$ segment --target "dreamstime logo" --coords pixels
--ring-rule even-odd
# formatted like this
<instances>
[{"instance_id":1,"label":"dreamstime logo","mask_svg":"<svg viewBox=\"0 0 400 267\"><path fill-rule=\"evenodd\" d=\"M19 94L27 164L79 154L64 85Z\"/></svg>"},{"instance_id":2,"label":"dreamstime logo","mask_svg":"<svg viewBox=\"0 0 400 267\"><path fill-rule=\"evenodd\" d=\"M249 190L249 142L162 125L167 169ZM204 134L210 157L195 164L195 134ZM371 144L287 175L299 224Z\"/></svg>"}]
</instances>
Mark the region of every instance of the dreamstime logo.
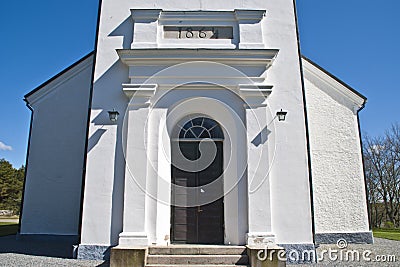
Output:
<instances>
[{"instance_id":1,"label":"dreamstime logo","mask_svg":"<svg viewBox=\"0 0 400 267\"><path fill-rule=\"evenodd\" d=\"M344 249L347 248L348 245L346 240L344 239L339 239L336 244L338 245L336 246L340 249Z\"/></svg>"},{"instance_id":2,"label":"dreamstime logo","mask_svg":"<svg viewBox=\"0 0 400 267\"><path fill-rule=\"evenodd\" d=\"M274 116L267 105L268 116L272 122L260 122L258 117L250 107L247 111L247 115L243 113L243 103L238 101L239 92L232 86L227 87L220 84L222 77L233 77L241 84L253 84L254 82L239 70L220 63L196 61L171 66L159 72L148 79L142 88L138 88L132 97L125 112L123 124L123 151L126 164L126 168L132 186L137 186L150 197L165 204L186 207L201 206L212 202L222 197L235 188L246 175L247 146L243 141L247 135L247 128L244 122L251 117L253 132L261 133L271 124L275 127ZM182 179L171 184L171 165L179 170L183 176L203 171L212 165L218 153L217 147L213 136L205 135L204 131L211 132L219 127L223 133L223 172L206 184L193 184L189 181ZM256 191L269 175L269 170L265 170L263 177L248 177L250 186L249 191ZM198 157L191 156L181 148L185 145L183 141L198 141ZM256 169L253 173L259 173L257 169L265 166L260 162L266 150L259 149L252 157L252 164ZM181 129L191 134L190 138L182 141ZM178 77L180 82L172 81L167 77ZM170 197L171 190L181 197ZM153 85L163 85L155 89L148 89ZM216 125L206 125L206 122L215 121ZM184 128L186 123L191 123L191 127ZM168 189L161 193L157 188ZM259 99L265 99L260 91ZM252 106L245 102L244 106Z\"/></svg>"},{"instance_id":3,"label":"dreamstime logo","mask_svg":"<svg viewBox=\"0 0 400 267\"><path fill-rule=\"evenodd\" d=\"M372 250L364 250L348 249L348 242L344 239L340 239L335 243L338 249L334 248L323 249L318 251L314 250L306 250L300 251L295 249L291 249L287 251L284 249L277 250L273 249L262 249L258 251L257 256L258 260L263 261L267 260L272 261L276 257L279 261L302 262L315 262L316 259L318 263L319 262L327 261L332 262L362 262L360 261L369 262L396 262L396 255L377 255L373 256Z\"/></svg>"}]
</instances>

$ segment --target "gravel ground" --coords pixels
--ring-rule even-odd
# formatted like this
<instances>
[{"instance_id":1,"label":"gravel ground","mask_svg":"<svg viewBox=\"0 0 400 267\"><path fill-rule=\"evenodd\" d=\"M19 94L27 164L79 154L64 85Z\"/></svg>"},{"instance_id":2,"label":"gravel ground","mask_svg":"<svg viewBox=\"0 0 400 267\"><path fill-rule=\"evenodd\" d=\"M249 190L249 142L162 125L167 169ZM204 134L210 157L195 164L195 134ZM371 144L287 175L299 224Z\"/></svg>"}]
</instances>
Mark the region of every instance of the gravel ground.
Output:
<instances>
[{"instance_id":1,"label":"gravel ground","mask_svg":"<svg viewBox=\"0 0 400 267\"><path fill-rule=\"evenodd\" d=\"M46 241L40 240L17 240L16 235L9 235L11 236L0 237L0 266L15 267L31 266L32 267L46 267L69 266L80 266L84 267L99 266L109 266L108 262L103 261L81 260L70 259L72 252L72 245L68 242L63 242L47 240Z\"/></svg>"},{"instance_id":2,"label":"gravel ground","mask_svg":"<svg viewBox=\"0 0 400 267\"><path fill-rule=\"evenodd\" d=\"M60 258L39 256L34 256L21 254L11 253L0 253L0 266L15 267L27 266L32 267L54 267L58 266L69 267L71 266L86 267L98 266L105 267L110 265L106 262L102 261L84 260L80 260Z\"/></svg>"},{"instance_id":3,"label":"gravel ground","mask_svg":"<svg viewBox=\"0 0 400 267\"><path fill-rule=\"evenodd\" d=\"M109 263L104 261L82 260L69 259L57 255L62 255L65 251L62 246L58 246L50 242L45 242L23 243L15 240L15 236L0 237L0 266L25 266L46 267L69 266L93 267L98 266L104 267L109 266ZM360 244L360 245L351 244L342 250L339 250L336 245L322 245L316 250L319 258L323 251L331 251L340 257L340 253L334 251L341 251L343 255L350 251L357 251L360 255L360 261L331 260L326 252L324 260L312 265L290 265L299 267L322 266L400 266L400 241L393 241L379 238L375 238L375 245ZM375 260L377 255L386 257L395 255L396 261L382 263ZM372 261L365 261L362 256L365 251ZM372 254L368 254L369 250ZM50 255L50 257L42 255Z\"/></svg>"}]
</instances>

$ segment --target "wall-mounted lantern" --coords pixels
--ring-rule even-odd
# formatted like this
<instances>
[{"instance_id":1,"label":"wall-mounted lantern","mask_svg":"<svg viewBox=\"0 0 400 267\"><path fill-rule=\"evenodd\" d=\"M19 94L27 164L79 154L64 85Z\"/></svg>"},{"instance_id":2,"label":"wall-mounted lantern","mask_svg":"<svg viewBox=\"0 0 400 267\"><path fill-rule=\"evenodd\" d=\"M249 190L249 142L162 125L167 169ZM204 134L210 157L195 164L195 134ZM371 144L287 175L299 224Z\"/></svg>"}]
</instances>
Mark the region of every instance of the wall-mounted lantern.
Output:
<instances>
[{"instance_id":1,"label":"wall-mounted lantern","mask_svg":"<svg viewBox=\"0 0 400 267\"><path fill-rule=\"evenodd\" d=\"M115 122L116 122L118 118L119 112L117 111L113 108L113 110L112 111L108 111L110 121Z\"/></svg>"},{"instance_id":2,"label":"wall-mounted lantern","mask_svg":"<svg viewBox=\"0 0 400 267\"><path fill-rule=\"evenodd\" d=\"M278 118L278 121L285 121L287 113L288 112L284 111L281 109L279 112L278 110L276 114Z\"/></svg>"}]
</instances>

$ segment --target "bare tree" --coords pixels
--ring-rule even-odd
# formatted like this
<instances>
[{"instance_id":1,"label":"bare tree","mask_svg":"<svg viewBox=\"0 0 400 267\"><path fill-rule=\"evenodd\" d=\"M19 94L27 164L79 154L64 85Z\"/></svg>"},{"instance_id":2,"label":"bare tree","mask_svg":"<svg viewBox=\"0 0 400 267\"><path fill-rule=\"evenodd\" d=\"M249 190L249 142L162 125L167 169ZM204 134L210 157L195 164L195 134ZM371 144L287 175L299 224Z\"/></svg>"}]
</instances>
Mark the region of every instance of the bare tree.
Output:
<instances>
[{"instance_id":1,"label":"bare tree","mask_svg":"<svg viewBox=\"0 0 400 267\"><path fill-rule=\"evenodd\" d=\"M364 137L363 147L367 185L368 198L370 203L370 211L372 223L374 227L380 227L384 221L387 225L392 225L396 227L400 227L400 138L400 124L393 124L391 128L385 132L384 136L372 138L368 136Z\"/></svg>"},{"instance_id":2,"label":"bare tree","mask_svg":"<svg viewBox=\"0 0 400 267\"><path fill-rule=\"evenodd\" d=\"M398 228L400 225L400 124L393 124L391 128L385 134L389 157L390 158L388 168L390 168L390 172L389 172L391 176L389 177L391 190L390 198L390 207L392 211L393 221L392 221Z\"/></svg>"}]
</instances>

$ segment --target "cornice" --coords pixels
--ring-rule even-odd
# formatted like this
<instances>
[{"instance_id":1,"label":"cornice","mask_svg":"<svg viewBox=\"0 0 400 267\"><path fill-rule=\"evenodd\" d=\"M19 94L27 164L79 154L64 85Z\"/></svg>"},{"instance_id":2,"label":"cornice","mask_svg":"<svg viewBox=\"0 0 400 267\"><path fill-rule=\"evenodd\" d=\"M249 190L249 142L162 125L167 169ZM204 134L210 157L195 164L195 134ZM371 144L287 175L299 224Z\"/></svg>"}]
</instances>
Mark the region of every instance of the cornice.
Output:
<instances>
[{"instance_id":1,"label":"cornice","mask_svg":"<svg viewBox=\"0 0 400 267\"><path fill-rule=\"evenodd\" d=\"M132 19L135 20L158 19L162 11L161 9L132 9L131 12Z\"/></svg>"},{"instance_id":2,"label":"cornice","mask_svg":"<svg viewBox=\"0 0 400 267\"><path fill-rule=\"evenodd\" d=\"M234 13L235 13L236 20L241 21L247 21L245 20L254 21L259 21L265 16L266 12L265 10L251 10L239 9L235 9Z\"/></svg>"},{"instance_id":3,"label":"cornice","mask_svg":"<svg viewBox=\"0 0 400 267\"><path fill-rule=\"evenodd\" d=\"M151 98L155 93L158 86L157 84L122 84L123 90L123 91L130 100L133 96L141 98Z\"/></svg>"},{"instance_id":4,"label":"cornice","mask_svg":"<svg viewBox=\"0 0 400 267\"><path fill-rule=\"evenodd\" d=\"M338 93L346 98L354 104L359 109L364 106L365 102L365 98L362 97L345 86L315 66L308 61L303 59L303 65L306 76L307 75L322 82L330 88L334 90Z\"/></svg>"},{"instance_id":5,"label":"cornice","mask_svg":"<svg viewBox=\"0 0 400 267\"><path fill-rule=\"evenodd\" d=\"M256 107L265 106L265 100L272 92L273 85L253 84L240 84L235 88L222 88L231 90L243 99L246 107L252 108ZM133 107L149 105L151 100L155 95L157 90L162 90L164 89L157 84L122 84L123 91L127 97L131 100L129 106ZM185 89L194 90L203 89L210 89L214 90L220 87L213 84L198 82L200 83L196 83L184 84L177 87L175 89L179 88L180 90Z\"/></svg>"},{"instance_id":6,"label":"cornice","mask_svg":"<svg viewBox=\"0 0 400 267\"><path fill-rule=\"evenodd\" d=\"M29 95L25 96L26 101L31 105L33 105L39 101L44 97L55 90L59 87L73 78L84 70L93 65L93 62L92 57L88 57L83 61L78 64L61 75L47 84L45 85L35 92Z\"/></svg>"},{"instance_id":7,"label":"cornice","mask_svg":"<svg viewBox=\"0 0 400 267\"><path fill-rule=\"evenodd\" d=\"M240 9L236 9L232 11L168 11L164 11L154 10L153 14L160 13L159 21L192 21L241 21L259 21L265 16L266 12L265 10L252 10ZM144 14L143 11L137 10L132 10L132 14ZM144 11L149 13L151 11Z\"/></svg>"},{"instance_id":8,"label":"cornice","mask_svg":"<svg viewBox=\"0 0 400 267\"><path fill-rule=\"evenodd\" d=\"M239 84L238 86L238 90L240 97L244 100L246 109L247 108L253 108L257 107L266 106L265 99L268 98L272 91L273 86L271 85L265 85L259 84L261 85L253 84Z\"/></svg>"},{"instance_id":9,"label":"cornice","mask_svg":"<svg viewBox=\"0 0 400 267\"><path fill-rule=\"evenodd\" d=\"M278 49L125 49L120 50L116 50L122 62L129 66L159 66L172 65L194 61L207 61L231 65L264 66L269 67L273 62L279 51Z\"/></svg>"},{"instance_id":10,"label":"cornice","mask_svg":"<svg viewBox=\"0 0 400 267\"><path fill-rule=\"evenodd\" d=\"M235 21L236 19L232 11L163 11L160 16L159 20L160 22L167 21L195 21Z\"/></svg>"}]
</instances>

